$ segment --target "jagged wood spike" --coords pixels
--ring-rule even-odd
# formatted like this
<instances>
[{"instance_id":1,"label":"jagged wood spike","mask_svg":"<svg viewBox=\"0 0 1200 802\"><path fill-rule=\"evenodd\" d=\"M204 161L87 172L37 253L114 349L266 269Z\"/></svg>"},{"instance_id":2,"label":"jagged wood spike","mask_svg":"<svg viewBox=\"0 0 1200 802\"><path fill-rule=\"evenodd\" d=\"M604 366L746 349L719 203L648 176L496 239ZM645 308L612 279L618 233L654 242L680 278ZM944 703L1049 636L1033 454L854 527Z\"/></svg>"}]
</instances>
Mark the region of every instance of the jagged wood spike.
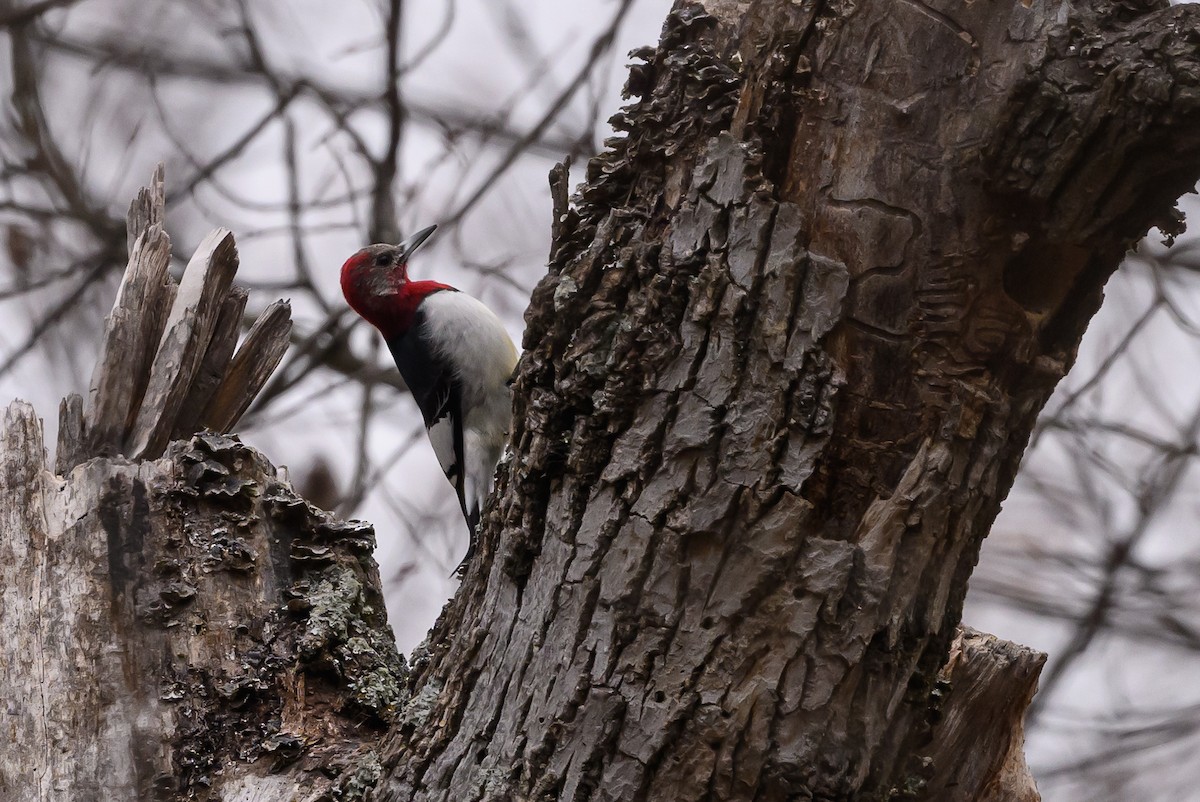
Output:
<instances>
[{"instance_id":1,"label":"jagged wood spike","mask_svg":"<svg viewBox=\"0 0 1200 802\"><path fill-rule=\"evenodd\" d=\"M139 355L141 370L135 374L134 392L128 409L123 438L127 437L132 428L148 382L150 369L160 341L168 315L173 305L178 284L167 271L162 284L152 287L153 293L148 296L143 312L146 319L143 323L145 333L144 348ZM165 229L165 165L160 161L156 166L148 185L140 190L127 212L127 235L132 244L137 235L155 226Z\"/></svg>"},{"instance_id":2,"label":"jagged wood spike","mask_svg":"<svg viewBox=\"0 0 1200 802\"><path fill-rule=\"evenodd\" d=\"M127 408L121 443L124 443L132 429L149 381L151 370L169 313L173 306L179 285L169 272L171 256L169 237L160 223L153 223L154 228L162 231L167 243L166 265L163 269L161 282L154 282L146 288L144 307L139 311L142 319L140 323L141 334L138 341L140 349L133 356L135 367L130 373L132 389L130 404Z\"/></svg>"},{"instance_id":3,"label":"jagged wood spike","mask_svg":"<svg viewBox=\"0 0 1200 802\"><path fill-rule=\"evenodd\" d=\"M89 455L111 455L119 451L133 420L133 416L148 379L151 364L161 333L161 308L170 296L168 268L170 259L170 239L156 222L137 237L131 249L130 259L103 334L99 353L91 380L86 415Z\"/></svg>"},{"instance_id":4,"label":"jagged wood spike","mask_svg":"<svg viewBox=\"0 0 1200 802\"><path fill-rule=\"evenodd\" d=\"M229 431L241 417L279 364L288 347L292 325L290 303L280 299L267 307L255 322L231 363L228 371L202 418L202 423L209 428L222 432Z\"/></svg>"},{"instance_id":5,"label":"jagged wood spike","mask_svg":"<svg viewBox=\"0 0 1200 802\"><path fill-rule=\"evenodd\" d=\"M571 213L569 201L569 160L557 164L549 171L549 181L552 203L551 242L550 253L548 258L550 262L554 262L554 257L568 232L568 225Z\"/></svg>"},{"instance_id":6,"label":"jagged wood spike","mask_svg":"<svg viewBox=\"0 0 1200 802\"><path fill-rule=\"evenodd\" d=\"M86 447L86 432L82 397L77 393L71 393L60 402L58 435L55 462L55 472L63 477L87 458Z\"/></svg>"},{"instance_id":7,"label":"jagged wood spike","mask_svg":"<svg viewBox=\"0 0 1200 802\"><path fill-rule=\"evenodd\" d=\"M154 359L147 388L125 451L129 456L141 459L152 459L162 454L199 370L213 333L220 310L229 292L238 264L237 250L231 232L222 228L211 232L200 244L185 271Z\"/></svg>"},{"instance_id":8,"label":"jagged wood spike","mask_svg":"<svg viewBox=\"0 0 1200 802\"><path fill-rule=\"evenodd\" d=\"M173 432L173 440L186 437L201 429L202 413L214 397L214 393L221 384L230 366L230 361L236 349L243 315L247 301L247 292L241 287L233 286L221 309L210 343L194 382L176 422Z\"/></svg>"},{"instance_id":9,"label":"jagged wood spike","mask_svg":"<svg viewBox=\"0 0 1200 802\"><path fill-rule=\"evenodd\" d=\"M959 628L948 659L939 676L950 690L933 731L927 755L935 769L924 790L924 798L950 802L1037 802L1040 798L1024 756L1024 714L1035 692L1046 654L967 627ZM962 755L973 755L973 760L962 760Z\"/></svg>"},{"instance_id":10,"label":"jagged wood spike","mask_svg":"<svg viewBox=\"0 0 1200 802\"><path fill-rule=\"evenodd\" d=\"M135 198L131 203L127 215L127 230L128 248L131 252L135 242L140 235L154 225L164 226L165 220L165 165L160 161L156 166L148 186L141 188Z\"/></svg>"}]
</instances>

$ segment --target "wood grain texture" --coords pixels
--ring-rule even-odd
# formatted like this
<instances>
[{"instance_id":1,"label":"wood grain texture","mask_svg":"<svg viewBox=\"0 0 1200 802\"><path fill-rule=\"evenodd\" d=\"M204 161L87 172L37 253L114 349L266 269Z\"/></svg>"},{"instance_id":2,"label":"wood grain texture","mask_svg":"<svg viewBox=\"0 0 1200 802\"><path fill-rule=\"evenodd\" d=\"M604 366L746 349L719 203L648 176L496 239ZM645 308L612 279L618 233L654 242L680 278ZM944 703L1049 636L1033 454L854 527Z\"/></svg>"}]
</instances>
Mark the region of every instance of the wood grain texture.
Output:
<instances>
[{"instance_id":1,"label":"wood grain texture","mask_svg":"<svg viewBox=\"0 0 1200 802\"><path fill-rule=\"evenodd\" d=\"M0 761L0 798L7 800L243 800L352 799L370 765L371 747L403 706L405 669L386 623L370 527L315 510L298 497L261 455L232 438L208 433L174 445L160 460L91 459L62 479L46 469L40 422L28 405L16 402L6 410L0 434L0 685L5 692Z\"/></svg>"},{"instance_id":2,"label":"wood grain texture","mask_svg":"<svg viewBox=\"0 0 1200 802\"><path fill-rule=\"evenodd\" d=\"M213 401L214 396L230 368L230 361L236 350L248 296L245 290L233 285L223 303L215 324L212 336L198 371L183 406L176 419L172 434L173 439L184 438L202 429L203 410ZM219 432L231 431L231 427L210 427Z\"/></svg>"},{"instance_id":3,"label":"wood grain texture","mask_svg":"<svg viewBox=\"0 0 1200 802\"><path fill-rule=\"evenodd\" d=\"M1037 688L1037 681L1047 655L969 628L961 628L951 646L949 657L939 674L937 695L942 701L933 729L931 745L924 751L933 771L922 792L925 798L947 802L1036 802L1041 799L1024 757L1024 714ZM963 755L972 755L975 759L963 760Z\"/></svg>"},{"instance_id":4,"label":"wood grain texture","mask_svg":"<svg viewBox=\"0 0 1200 802\"><path fill-rule=\"evenodd\" d=\"M74 393L62 402L54 471L47 466L40 419L20 401L7 408L0 435L0 680L6 699L0 734L0 800L233 800L355 799L379 771L371 745L394 718L404 698L405 666L385 621L370 527L317 511L297 497L266 460L233 438L208 433L186 441L214 396L228 401L222 421L231 426L278 364L288 343L291 316L284 301L269 307L234 357L247 294L231 285L238 260L231 233L217 230L202 242L178 286L167 275L171 243L164 232L162 165L129 208L130 259L104 333L87 405Z\"/></svg>"},{"instance_id":5,"label":"wood grain texture","mask_svg":"<svg viewBox=\"0 0 1200 802\"><path fill-rule=\"evenodd\" d=\"M162 332L163 315L161 309L170 297L168 268L171 254L170 240L158 223L153 223L136 237L130 251L130 259L102 337L99 357L93 371L86 415L90 455L111 455L120 453L136 418Z\"/></svg>"},{"instance_id":6,"label":"wood grain texture","mask_svg":"<svg viewBox=\"0 0 1200 802\"><path fill-rule=\"evenodd\" d=\"M1171 225L1174 201L1200 174L1200 56L1197 7L1136 4L858 2L851 4L710 0L675 3L657 48L637 50L627 89L637 100L613 120L623 135L588 165L586 180L555 233L554 260L532 299L517 382L512 449L481 532L480 553L433 633L414 687L426 704L390 742L377 798L389 800L872 800L925 798L931 773L925 753L941 701L936 692L980 544L1009 488L1036 415L1074 358L1078 341L1128 243L1153 224ZM981 746L953 759L992 767L996 755ZM1168 139L1177 173L1162 179Z\"/></svg>"},{"instance_id":7,"label":"wood grain texture","mask_svg":"<svg viewBox=\"0 0 1200 802\"><path fill-rule=\"evenodd\" d=\"M130 206L127 221L131 255L114 308L108 320L99 359L94 372L87 415L88 455L126 454L148 459L160 455L169 440L188 436L202 426L206 409L222 403L219 414L206 417L220 420L217 431L229 431L280 362L288 344L278 333L291 328L282 301L268 308L265 319L251 327L249 349L239 353L232 363L247 299L246 292L232 284L239 262L231 233L222 229L211 233L198 247L179 285L167 274L171 245L162 228L164 221L164 168L159 164L148 186L141 189Z\"/></svg>"},{"instance_id":8,"label":"wood grain texture","mask_svg":"<svg viewBox=\"0 0 1200 802\"><path fill-rule=\"evenodd\" d=\"M123 453L140 458L153 459L163 452L200 368L238 265L237 252L231 232L218 228L203 239L184 272L151 367L146 391Z\"/></svg>"},{"instance_id":9,"label":"wood grain texture","mask_svg":"<svg viewBox=\"0 0 1200 802\"><path fill-rule=\"evenodd\" d=\"M156 165L148 185L140 189L128 209L126 218L128 250L132 252L136 241L144 232L155 226L163 227L165 223L165 165L161 162Z\"/></svg>"},{"instance_id":10,"label":"wood grain texture","mask_svg":"<svg viewBox=\"0 0 1200 802\"><path fill-rule=\"evenodd\" d=\"M278 366L289 346L292 327L290 303L281 300L270 304L257 318L230 364L220 384L211 395L201 419L205 426L219 432L230 431L245 412Z\"/></svg>"},{"instance_id":11,"label":"wood grain texture","mask_svg":"<svg viewBox=\"0 0 1200 802\"><path fill-rule=\"evenodd\" d=\"M55 799L100 797L100 774L117 798L134 798L132 765L129 756L108 753L109 737L128 726L121 713L113 717L97 716L117 656L105 649L104 634L80 611L104 596L104 580L94 569L107 561L103 541L72 542L73 527L83 512L46 469L41 424L30 406L16 401L6 409L0 437L0 541L0 686L4 688L5 712L2 723L5 747L0 776L0 799ZM92 734L85 743L77 740L84 729Z\"/></svg>"},{"instance_id":12,"label":"wood grain texture","mask_svg":"<svg viewBox=\"0 0 1200 802\"><path fill-rule=\"evenodd\" d=\"M55 461L55 473L61 476L65 475L88 457L86 430L82 397L73 392L60 402L58 433Z\"/></svg>"}]
</instances>

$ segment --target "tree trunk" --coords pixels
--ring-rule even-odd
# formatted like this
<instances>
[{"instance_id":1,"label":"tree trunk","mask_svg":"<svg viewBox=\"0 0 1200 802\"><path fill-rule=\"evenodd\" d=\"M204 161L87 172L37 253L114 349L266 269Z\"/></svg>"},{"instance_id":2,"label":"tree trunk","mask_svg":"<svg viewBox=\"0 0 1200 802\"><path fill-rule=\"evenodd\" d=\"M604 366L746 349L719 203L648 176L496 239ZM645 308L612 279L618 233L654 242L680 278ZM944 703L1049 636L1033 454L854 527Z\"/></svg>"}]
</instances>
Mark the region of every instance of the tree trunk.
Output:
<instances>
[{"instance_id":1,"label":"tree trunk","mask_svg":"<svg viewBox=\"0 0 1200 802\"><path fill-rule=\"evenodd\" d=\"M0 766L0 800L253 800L257 802L316 799L335 786L351 786L369 763L368 748L382 735L401 701L405 670L386 622L369 526L340 523L304 504L259 454L228 437L209 433L174 445L166 458L135 463L121 458L92 459L62 477L45 468L41 427L31 407L17 402L8 408L0 450L0 518L5 536L0 544L0 676L7 706ZM333 780L352 762L348 776Z\"/></svg>"},{"instance_id":2,"label":"tree trunk","mask_svg":"<svg viewBox=\"0 0 1200 802\"><path fill-rule=\"evenodd\" d=\"M229 287L237 255L226 231L209 238L177 287L167 275L160 174L130 213L131 261L107 330L89 398L65 401L53 472L32 409L11 405L0 441L0 674L6 699L0 799L593 799L1036 800L1021 754L1020 718L1041 666L1039 654L955 628L978 547L1010 485L1035 416L1063 372L1126 244L1154 223L1174 232L1173 199L1196 181L1200 154L1200 41L1195 8L1108 2L1091 7L961 4L680 1L628 85L642 99L616 119L627 135L593 163L572 209L559 172L551 272L534 294L516 395L513 446L464 585L407 671L387 632L367 527L335 521L295 496L262 456L217 432L167 444L201 424L228 431L277 363L287 336L286 310L275 306L234 353L244 297Z\"/></svg>"},{"instance_id":3,"label":"tree trunk","mask_svg":"<svg viewBox=\"0 0 1200 802\"><path fill-rule=\"evenodd\" d=\"M1200 43L1197 8L1123 2L1092 4L919 2L797 3L786 0L677 2L656 50L640 51L627 90L641 98L614 120L626 135L592 163L571 210L559 198L551 271L533 295L516 391L514 446L486 520L480 554L431 636L429 655L415 666L418 709L389 742L379 799L831 800L1037 798L1027 781L1011 780L1012 748L1020 736L964 738L962 719L945 712L1016 710L973 702L971 683L999 673L1021 701L1029 699L1040 660L964 673L957 688L939 684L979 546L1012 482L1036 415L1073 360L1078 341L1128 243L1154 225L1175 232L1174 200L1196 182L1200 160Z\"/></svg>"}]
</instances>

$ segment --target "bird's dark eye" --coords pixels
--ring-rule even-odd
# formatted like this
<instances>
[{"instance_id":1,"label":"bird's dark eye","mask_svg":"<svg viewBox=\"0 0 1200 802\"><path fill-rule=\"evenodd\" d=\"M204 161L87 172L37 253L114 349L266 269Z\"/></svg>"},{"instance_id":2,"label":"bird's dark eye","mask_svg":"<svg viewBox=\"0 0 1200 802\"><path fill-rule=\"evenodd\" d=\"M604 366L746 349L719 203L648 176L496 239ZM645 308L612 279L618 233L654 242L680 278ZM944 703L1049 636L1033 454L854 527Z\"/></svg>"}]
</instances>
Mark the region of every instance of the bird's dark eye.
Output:
<instances>
[{"instance_id":1,"label":"bird's dark eye","mask_svg":"<svg viewBox=\"0 0 1200 802\"><path fill-rule=\"evenodd\" d=\"M384 267L389 265L392 260L390 254L382 253L375 257L374 264L379 267Z\"/></svg>"}]
</instances>

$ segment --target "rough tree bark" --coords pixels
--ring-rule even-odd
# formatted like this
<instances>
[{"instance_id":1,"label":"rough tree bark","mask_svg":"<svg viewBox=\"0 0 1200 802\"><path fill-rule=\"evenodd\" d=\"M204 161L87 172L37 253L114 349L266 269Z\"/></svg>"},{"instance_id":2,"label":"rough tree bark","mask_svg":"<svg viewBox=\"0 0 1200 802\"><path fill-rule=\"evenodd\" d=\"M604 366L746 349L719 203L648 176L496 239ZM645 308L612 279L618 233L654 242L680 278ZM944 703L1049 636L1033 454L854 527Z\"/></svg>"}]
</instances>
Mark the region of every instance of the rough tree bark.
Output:
<instances>
[{"instance_id":1,"label":"rough tree bark","mask_svg":"<svg viewBox=\"0 0 1200 802\"><path fill-rule=\"evenodd\" d=\"M1080 335L1126 245L1154 223L1173 231L1172 203L1200 173L1200 40L1195 9L1133 4L832 3L708 0L676 3L657 49L642 51L628 88L641 99L616 119L627 135L593 163L572 208L558 173L552 269L533 297L516 395L513 448L465 582L407 672L387 633L367 527L339 522L295 497L263 456L216 432L167 443L201 424L229 429L277 362L287 334L282 310L272 309L236 355L232 341L246 299L229 285L236 255L226 234L211 237L178 288L165 275L160 176L130 210L131 259L88 398L63 403L56 467L50 471L33 410L11 405L0 438L0 680L5 694L0 799L595 799L1036 800L1021 755L1020 713L1035 687L1040 656L955 627L978 547L1009 486L1037 411L1070 363Z\"/></svg>"},{"instance_id":2,"label":"rough tree bark","mask_svg":"<svg viewBox=\"0 0 1200 802\"><path fill-rule=\"evenodd\" d=\"M964 737L962 715L972 691L939 681L982 539L1009 488L1037 413L1070 364L1108 276L1130 244L1153 224L1175 232L1174 202L1200 174L1200 48L1197 8L1133 2L829 2L680 0L669 15L658 47L638 52L627 90L639 99L614 120L625 135L593 162L571 209L559 197L551 272L533 294L518 380L513 459L504 466L477 558L414 668L417 707L390 741L377 799L765 800L1036 799L1027 779L1011 777L1020 735ZM1029 700L1039 663L1035 655L1005 678L1018 702ZM1003 646L981 668L950 673L964 681L1006 672ZM1012 714L1013 702L994 695L974 709Z\"/></svg>"}]
</instances>

